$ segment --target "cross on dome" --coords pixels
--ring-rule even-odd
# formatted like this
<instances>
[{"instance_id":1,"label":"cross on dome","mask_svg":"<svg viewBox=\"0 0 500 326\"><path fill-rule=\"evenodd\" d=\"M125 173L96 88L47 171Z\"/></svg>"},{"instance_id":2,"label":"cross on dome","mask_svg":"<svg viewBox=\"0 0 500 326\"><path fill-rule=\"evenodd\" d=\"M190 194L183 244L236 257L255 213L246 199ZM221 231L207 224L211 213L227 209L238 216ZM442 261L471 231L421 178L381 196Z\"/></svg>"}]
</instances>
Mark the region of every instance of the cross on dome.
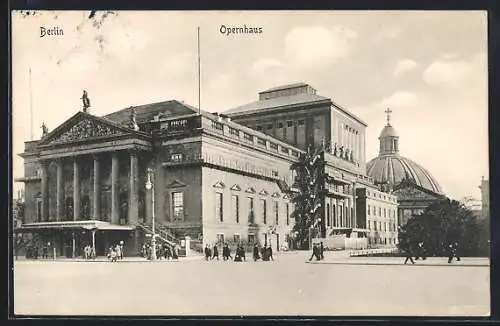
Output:
<instances>
[{"instance_id":1,"label":"cross on dome","mask_svg":"<svg viewBox=\"0 0 500 326\"><path fill-rule=\"evenodd\" d=\"M387 115L387 125L390 125L390 115L393 111L389 108L388 108L384 111Z\"/></svg>"}]
</instances>

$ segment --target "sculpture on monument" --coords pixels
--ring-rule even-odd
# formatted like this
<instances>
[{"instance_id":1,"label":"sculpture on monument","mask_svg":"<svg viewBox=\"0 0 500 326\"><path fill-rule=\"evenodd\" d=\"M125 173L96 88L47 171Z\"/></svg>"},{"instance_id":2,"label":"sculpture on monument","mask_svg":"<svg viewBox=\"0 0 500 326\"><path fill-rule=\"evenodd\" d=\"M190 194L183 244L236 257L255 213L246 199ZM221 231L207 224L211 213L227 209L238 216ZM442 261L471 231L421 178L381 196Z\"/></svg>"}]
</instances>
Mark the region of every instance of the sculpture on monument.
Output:
<instances>
[{"instance_id":1,"label":"sculpture on monument","mask_svg":"<svg viewBox=\"0 0 500 326\"><path fill-rule=\"evenodd\" d=\"M130 128L136 130L134 131L139 131L139 127L136 121L136 109L133 107L131 107L131 109L129 125Z\"/></svg>"},{"instance_id":2,"label":"sculpture on monument","mask_svg":"<svg viewBox=\"0 0 500 326\"><path fill-rule=\"evenodd\" d=\"M83 112L87 112L87 110L90 106L90 101L88 97L88 94L86 90L83 90L83 94L81 98L82 99L83 107Z\"/></svg>"},{"instance_id":3,"label":"sculpture on monument","mask_svg":"<svg viewBox=\"0 0 500 326\"><path fill-rule=\"evenodd\" d=\"M42 137L46 136L48 133L48 129L44 122L43 122L41 127L42 129Z\"/></svg>"}]
</instances>

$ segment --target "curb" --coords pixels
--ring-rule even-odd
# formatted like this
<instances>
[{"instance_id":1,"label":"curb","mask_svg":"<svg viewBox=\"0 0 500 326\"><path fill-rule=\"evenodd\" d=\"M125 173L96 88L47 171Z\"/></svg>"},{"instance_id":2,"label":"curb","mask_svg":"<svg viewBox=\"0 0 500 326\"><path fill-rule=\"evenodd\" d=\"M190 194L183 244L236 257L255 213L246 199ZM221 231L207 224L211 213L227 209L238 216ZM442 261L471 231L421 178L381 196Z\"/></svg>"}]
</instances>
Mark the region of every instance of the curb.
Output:
<instances>
[{"instance_id":1,"label":"curb","mask_svg":"<svg viewBox=\"0 0 500 326\"><path fill-rule=\"evenodd\" d=\"M399 266L403 265L414 266L429 266L433 267L440 266L453 266L474 267L490 267L490 265L488 264L432 264L418 264L390 263L363 262L341 262L343 261L335 262L320 262L306 261L305 263L309 264L328 265L360 265L383 266Z\"/></svg>"}]
</instances>

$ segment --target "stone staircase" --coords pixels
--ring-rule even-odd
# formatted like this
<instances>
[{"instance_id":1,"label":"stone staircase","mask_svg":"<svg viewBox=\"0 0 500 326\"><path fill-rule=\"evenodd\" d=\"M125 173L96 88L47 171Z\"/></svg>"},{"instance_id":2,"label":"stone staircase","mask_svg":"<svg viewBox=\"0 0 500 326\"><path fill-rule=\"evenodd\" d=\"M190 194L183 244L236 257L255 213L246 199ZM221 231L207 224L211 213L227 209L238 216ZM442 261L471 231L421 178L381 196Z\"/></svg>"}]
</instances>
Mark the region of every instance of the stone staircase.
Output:
<instances>
[{"instance_id":1,"label":"stone staircase","mask_svg":"<svg viewBox=\"0 0 500 326\"><path fill-rule=\"evenodd\" d=\"M181 241L174 235L170 232L167 226L157 223L156 222L155 228L156 240L168 246L172 249L177 245L179 257L186 257L186 248L181 247ZM140 222L135 225L148 234L153 234L152 225L148 223L142 223Z\"/></svg>"}]
</instances>

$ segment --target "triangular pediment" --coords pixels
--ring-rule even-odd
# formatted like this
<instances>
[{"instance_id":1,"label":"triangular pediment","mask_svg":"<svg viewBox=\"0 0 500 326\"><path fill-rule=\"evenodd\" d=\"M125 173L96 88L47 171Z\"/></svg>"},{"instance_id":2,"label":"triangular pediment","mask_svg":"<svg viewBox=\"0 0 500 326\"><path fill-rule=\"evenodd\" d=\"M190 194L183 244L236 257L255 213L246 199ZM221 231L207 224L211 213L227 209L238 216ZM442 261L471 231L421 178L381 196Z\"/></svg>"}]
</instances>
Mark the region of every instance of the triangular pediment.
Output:
<instances>
[{"instance_id":1,"label":"triangular pediment","mask_svg":"<svg viewBox=\"0 0 500 326\"><path fill-rule=\"evenodd\" d=\"M222 182L220 181L216 183L216 185L215 183L213 187L217 188L221 188L221 189L225 188L225 184Z\"/></svg>"},{"instance_id":2,"label":"triangular pediment","mask_svg":"<svg viewBox=\"0 0 500 326\"><path fill-rule=\"evenodd\" d=\"M177 188L184 187L187 185L181 181L177 179L175 180L171 183L168 186L167 184L167 188Z\"/></svg>"},{"instance_id":3,"label":"triangular pediment","mask_svg":"<svg viewBox=\"0 0 500 326\"><path fill-rule=\"evenodd\" d=\"M240 191L241 189L239 185L235 184L229 189L236 191Z\"/></svg>"},{"instance_id":4,"label":"triangular pediment","mask_svg":"<svg viewBox=\"0 0 500 326\"><path fill-rule=\"evenodd\" d=\"M248 187L250 188L246 189L247 194L248 193L252 193L252 194L256 192L254 188L252 187Z\"/></svg>"},{"instance_id":5,"label":"triangular pediment","mask_svg":"<svg viewBox=\"0 0 500 326\"><path fill-rule=\"evenodd\" d=\"M133 133L134 131L119 125L111 121L82 112L79 112L51 132L44 136L41 141L41 145L47 145L68 143L113 137Z\"/></svg>"},{"instance_id":6,"label":"triangular pediment","mask_svg":"<svg viewBox=\"0 0 500 326\"><path fill-rule=\"evenodd\" d=\"M442 195L438 194L426 189L419 186L415 184L413 185L409 184L403 187L399 187L394 190L392 194L398 197L398 201L415 200L434 200L441 199Z\"/></svg>"},{"instance_id":7,"label":"triangular pediment","mask_svg":"<svg viewBox=\"0 0 500 326\"><path fill-rule=\"evenodd\" d=\"M259 195L268 195L268 192L265 190L261 190L259 193Z\"/></svg>"}]
</instances>

